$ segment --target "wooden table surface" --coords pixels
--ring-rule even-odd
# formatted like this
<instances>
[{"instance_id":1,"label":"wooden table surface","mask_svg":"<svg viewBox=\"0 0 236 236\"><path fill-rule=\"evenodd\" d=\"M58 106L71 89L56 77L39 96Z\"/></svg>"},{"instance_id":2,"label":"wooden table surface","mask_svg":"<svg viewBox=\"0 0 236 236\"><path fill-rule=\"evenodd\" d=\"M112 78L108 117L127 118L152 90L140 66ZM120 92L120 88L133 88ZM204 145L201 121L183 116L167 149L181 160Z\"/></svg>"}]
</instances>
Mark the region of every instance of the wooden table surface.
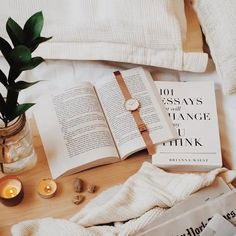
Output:
<instances>
[{"instance_id":1,"label":"wooden table surface","mask_svg":"<svg viewBox=\"0 0 236 236\"><path fill-rule=\"evenodd\" d=\"M34 145L38 158L38 162L33 169L17 176L22 180L24 187L24 200L18 206L12 207L7 207L0 204L0 236L10 235L10 227L15 224L24 220L47 217L69 218L76 213L92 198L104 190L111 186L119 184L125 181L126 179L137 171L145 160L150 160L146 152L140 152L135 154L124 161L117 163L104 166L98 167L75 174L71 176L64 177L57 179L58 191L55 197L50 199L43 199L37 194L36 189L38 183L41 179L50 177L48 166L44 151L35 123L33 121L32 124ZM196 16L194 13L189 0L185 0L187 23L187 37L183 47L185 52L192 51L198 52L202 50L202 37L200 28L198 23L196 23ZM95 184L99 187L95 194L91 194L84 192L85 200L81 205L77 206L72 203L72 199L74 195L73 188L73 181L75 177L79 177L87 183Z\"/></svg>"},{"instance_id":2,"label":"wooden table surface","mask_svg":"<svg viewBox=\"0 0 236 236\"><path fill-rule=\"evenodd\" d=\"M41 141L35 122L31 120L33 135L33 140L36 153L37 153L38 161L34 168L24 173L17 175L23 183L25 196L23 200L19 205L12 207L7 207L1 204L0 205L0 235L3 236L11 235L10 230L12 225L22 221L37 218L52 217L69 219L69 218L80 210L90 199L109 187L122 183L139 169L143 162L150 159L146 153L147 152L139 152L125 160L120 162L91 169L70 176L58 178L56 181L58 185L58 190L56 196L50 199L43 199L37 194L36 190L38 183L41 179L51 177L43 147ZM84 191L85 201L77 206L72 203L72 199L75 194L73 190L73 181L76 176L84 180L86 188L86 184L95 184L99 189L93 194ZM4 176L1 173L0 176Z\"/></svg>"}]
</instances>

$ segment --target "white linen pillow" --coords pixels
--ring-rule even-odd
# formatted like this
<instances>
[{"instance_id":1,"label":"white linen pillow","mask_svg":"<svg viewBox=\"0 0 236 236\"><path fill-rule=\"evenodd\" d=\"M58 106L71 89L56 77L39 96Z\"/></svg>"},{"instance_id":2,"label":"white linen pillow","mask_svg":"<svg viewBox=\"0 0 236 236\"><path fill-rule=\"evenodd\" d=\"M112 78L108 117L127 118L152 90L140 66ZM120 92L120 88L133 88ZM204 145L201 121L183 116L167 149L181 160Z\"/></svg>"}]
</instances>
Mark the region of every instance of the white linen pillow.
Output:
<instances>
[{"instance_id":1,"label":"white linen pillow","mask_svg":"<svg viewBox=\"0 0 236 236\"><path fill-rule=\"evenodd\" d=\"M194 0L194 8L197 14L208 44L211 52L212 57L216 65L217 72L223 81L223 87L225 94L231 94L236 92L236 0Z\"/></svg>"},{"instance_id":2,"label":"white linen pillow","mask_svg":"<svg viewBox=\"0 0 236 236\"><path fill-rule=\"evenodd\" d=\"M183 47L183 42L185 41L187 25L185 15L184 0L111 0L59 0L9 0L4 2L1 7L0 21L5 23L9 16L22 24L31 15L37 11L42 10L45 18L45 26L43 35L48 36L53 36L53 39L47 42L36 50L39 54L48 59L98 60L106 60L156 66L160 67L198 72L204 71L206 67L208 58L207 55L201 52L184 52ZM1 22L0 26L0 36L7 36L3 24Z\"/></svg>"}]
</instances>

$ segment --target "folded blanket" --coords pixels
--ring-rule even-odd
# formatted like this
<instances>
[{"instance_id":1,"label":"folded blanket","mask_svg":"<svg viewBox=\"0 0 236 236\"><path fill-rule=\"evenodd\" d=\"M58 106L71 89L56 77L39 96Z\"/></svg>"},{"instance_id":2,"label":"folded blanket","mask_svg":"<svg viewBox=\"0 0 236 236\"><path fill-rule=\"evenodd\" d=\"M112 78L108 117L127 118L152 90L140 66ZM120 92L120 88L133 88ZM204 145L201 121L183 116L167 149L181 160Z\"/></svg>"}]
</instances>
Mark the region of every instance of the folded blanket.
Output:
<instances>
[{"instance_id":1,"label":"folded blanket","mask_svg":"<svg viewBox=\"0 0 236 236\"><path fill-rule=\"evenodd\" d=\"M162 67L188 71L201 72L206 69L208 57L207 54L194 50L186 52L182 47L185 42L187 27L184 4L184 0L120 0L106 1L108 0L49 0L36 0L32 1L24 0L9 0L4 2L1 7L0 22L0 36L7 37L4 23L7 19L10 16L22 25L28 17L37 11L42 10L45 18L44 36L53 36L52 40L48 41L37 49L38 54L47 59L99 60L104 60L124 62Z\"/></svg>"},{"instance_id":2,"label":"folded blanket","mask_svg":"<svg viewBox=\"0 0 236 236\"><path fill-rule=\"evenodd\" d=\"M223 168L214 170L208 173L200 174L176 174L166 172L146 162L142 166L138 172L132 176L122 185L114 187L103 192L78 213L69 220L56 219L52 218L39 219L22 222L13 226L12 231L13 236L39 236L82 235L94 236L101 235L135 235L142 228L164 213L166 209L173 206L180 201L183 200L191 194L206 186L210 185L218 174L227 171ZM123 224L117 223L113 226L105 225L111 222L121 222L131 220Z\"/></svg>"}]
</instances>

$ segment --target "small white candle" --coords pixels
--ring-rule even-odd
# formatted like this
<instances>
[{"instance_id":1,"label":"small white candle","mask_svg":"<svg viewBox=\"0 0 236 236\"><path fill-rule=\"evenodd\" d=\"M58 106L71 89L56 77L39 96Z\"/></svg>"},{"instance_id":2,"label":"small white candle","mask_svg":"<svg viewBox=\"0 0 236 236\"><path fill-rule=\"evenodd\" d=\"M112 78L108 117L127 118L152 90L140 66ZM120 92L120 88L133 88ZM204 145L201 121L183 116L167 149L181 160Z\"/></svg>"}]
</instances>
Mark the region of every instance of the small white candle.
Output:
<instances>
[{"instance_id":1,"label":"small white candle","mask_svg":"<svg viewBox=\"0 0 236 236\"><path fill-rule=\"evenodd\" d=\"M24 194L23 190L23 186L21 182L17 177L13 176L6 176L0 179L0 200L4 205L9 206L14 206L20 203L23 199Z\"/></svg>"},{"instance_id":2,"label":"small white candle","mask_svg":"<svg viewBox=\"0 0 236 236\"><path fill-rule=\"evenodd\" d=\"M39 183L37 190L39 195L43 198L50 198L54 196L55 196L57 188L57 186L56 182L51 179L42 179Z\"/></svg>"}]
</instances>

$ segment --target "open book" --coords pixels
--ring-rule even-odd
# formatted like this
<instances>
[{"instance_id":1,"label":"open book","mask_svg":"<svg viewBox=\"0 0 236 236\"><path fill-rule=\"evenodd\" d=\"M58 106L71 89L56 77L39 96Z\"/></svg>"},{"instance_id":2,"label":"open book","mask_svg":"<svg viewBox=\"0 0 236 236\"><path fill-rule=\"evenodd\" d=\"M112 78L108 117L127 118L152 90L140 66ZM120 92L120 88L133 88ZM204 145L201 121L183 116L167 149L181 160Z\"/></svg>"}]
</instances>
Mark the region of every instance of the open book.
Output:
<instances>
[{"instance_id":1,"label":"open book","mask_svg":"<svg viewBox=\"0 0 236 236\"><path fill-rule=\"evenodd\" d=\"M130 111L125 110L124 105L124 98L113 73L105 78L101 78L93 85L88 82L79 82L71 86L67 86L62 90L53 91L41 97L36 106L34 113L51 172L53 178L74 173L88 168L100 165L119 161L140 150L145 149L145 143L138 129L134 119ZM161 102L160 97L149 72L140 67L121 72L125 82L132 96L141 102L140 114L148 128L150 136L154 144L156 144L176 138L177 134L164 107Z\"/></svg>"}]
</instances>

